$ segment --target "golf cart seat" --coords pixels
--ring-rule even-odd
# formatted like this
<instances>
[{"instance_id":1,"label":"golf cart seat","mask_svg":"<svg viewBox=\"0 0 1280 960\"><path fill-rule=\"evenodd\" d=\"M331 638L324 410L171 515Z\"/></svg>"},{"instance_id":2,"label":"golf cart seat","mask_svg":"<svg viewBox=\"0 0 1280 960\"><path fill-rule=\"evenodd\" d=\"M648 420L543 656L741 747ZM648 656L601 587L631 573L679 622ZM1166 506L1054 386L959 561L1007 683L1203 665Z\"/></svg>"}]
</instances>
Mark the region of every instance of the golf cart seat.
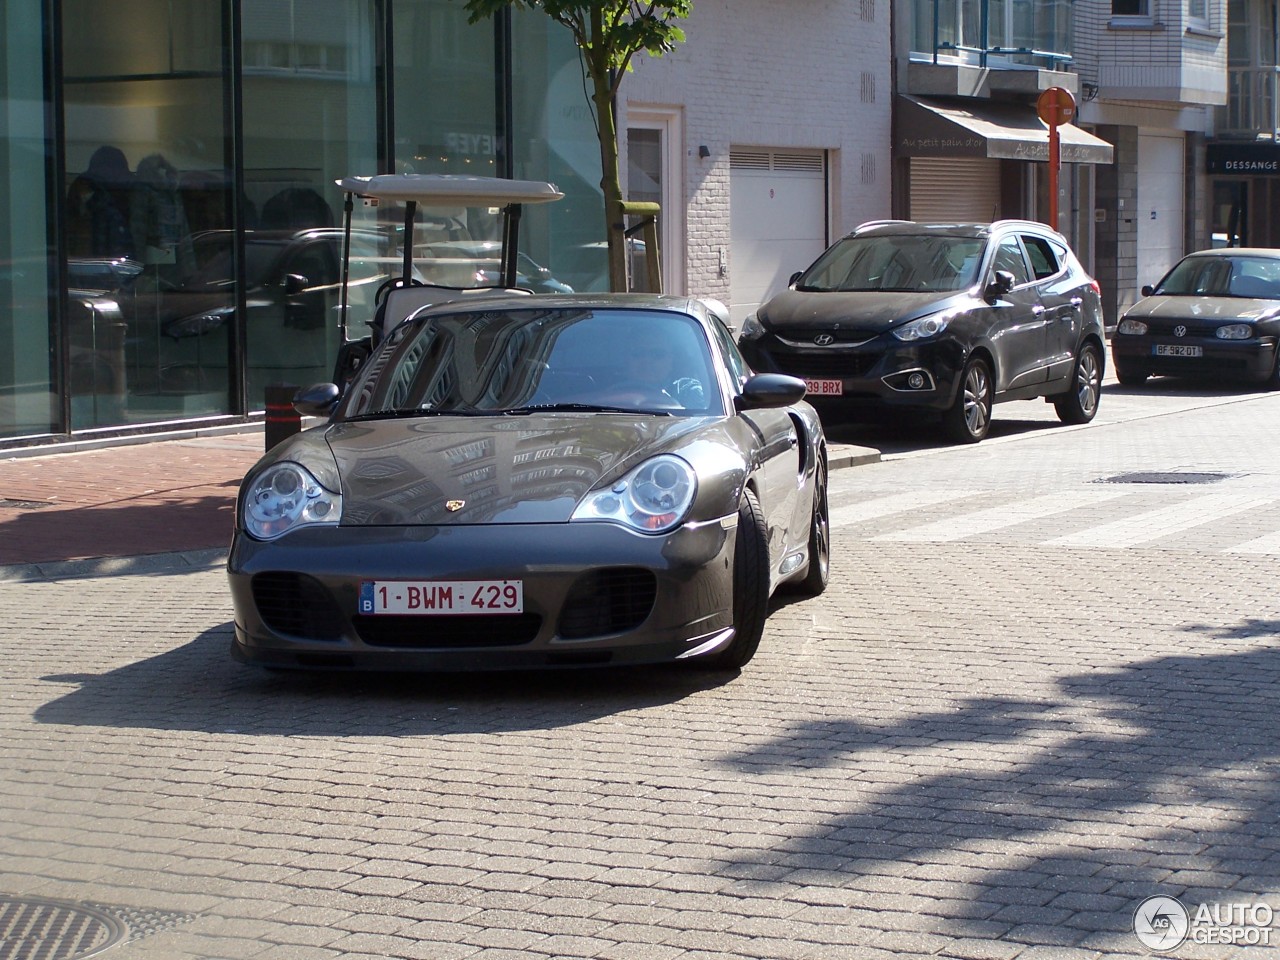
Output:
<instances>
[{"instance_id":1,"label":"golf cart seat","mask_svg":"<svg viewBox=\"0 0 1280 960\"><path fill-rule=\"evenodd\" d=\"M531 291L521 288L492 287L472 288L459 288L428 284L400 287L390 290L375 315L374 323L375 331L374 338L377 343L403 321L417 315L423 310L441 304L461 300L472 300L486 297L514 295L529 295Z\"/></svg>"}]
</instances>

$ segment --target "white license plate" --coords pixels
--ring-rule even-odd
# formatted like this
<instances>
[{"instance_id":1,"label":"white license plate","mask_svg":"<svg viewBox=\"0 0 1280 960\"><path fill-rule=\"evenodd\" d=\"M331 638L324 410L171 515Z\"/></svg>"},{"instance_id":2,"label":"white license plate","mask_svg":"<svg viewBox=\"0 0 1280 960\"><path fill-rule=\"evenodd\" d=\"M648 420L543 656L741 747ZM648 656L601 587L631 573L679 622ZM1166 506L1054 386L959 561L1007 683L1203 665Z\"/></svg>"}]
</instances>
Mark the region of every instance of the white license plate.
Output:
<instances>
[{"instance_id":1,"label":"white license plate","mask_svg":"<svg viewBox=\"0 0 1280 960\"><path fill-rule=\"evenodd\" d=\"M1158 344L1154 346L1155 356L1186 357L1200 357L1204 354L1201 346L1181 345L1174 345Z\"/></svg>"},{"instance_id":2,"label":"white license plate","mask_svg":"<svg viewBox=\"0 0 1280 960\"><path fill-rule=\"evenodd\" d=\"M500 614L519 614L523 612L523 585L521 580L449 580L445 581L364 581L361 585L358 607L361 614L429 615Z\"/></svg>"},{"instance_id":3,"label":"white license plate","mask_svg":"<svg viewBox=\"0 0 1280 960\"><path fill-rule=\"evenodd\" d=\"M838 379L805 379L808 394L814 396L841 396L843 392L843 382Z\"/></svg>"}]
</instances>

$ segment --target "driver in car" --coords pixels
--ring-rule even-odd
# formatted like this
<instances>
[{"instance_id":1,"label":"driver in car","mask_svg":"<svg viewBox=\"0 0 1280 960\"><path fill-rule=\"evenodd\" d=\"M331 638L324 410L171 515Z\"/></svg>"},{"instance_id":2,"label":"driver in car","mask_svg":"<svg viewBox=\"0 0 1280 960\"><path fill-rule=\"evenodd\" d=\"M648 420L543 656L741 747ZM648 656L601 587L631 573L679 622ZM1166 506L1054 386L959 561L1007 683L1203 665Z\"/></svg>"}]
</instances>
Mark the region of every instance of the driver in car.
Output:
<instances>
[{"instance_id":1,"label":"driver in car","mask_svg":"<svg viewBox=\"0 0 1280 960\"><path fill-rule=\"evenodd\" d=\"M687 409L703 409L706 405L703 384L695 378L678 375L675 351L671 345L661 340L652 340L632 346L627 352L628 374L627 379L637 383L650 383L661 387L662 394Z\"/></svg>"}]
</instances>

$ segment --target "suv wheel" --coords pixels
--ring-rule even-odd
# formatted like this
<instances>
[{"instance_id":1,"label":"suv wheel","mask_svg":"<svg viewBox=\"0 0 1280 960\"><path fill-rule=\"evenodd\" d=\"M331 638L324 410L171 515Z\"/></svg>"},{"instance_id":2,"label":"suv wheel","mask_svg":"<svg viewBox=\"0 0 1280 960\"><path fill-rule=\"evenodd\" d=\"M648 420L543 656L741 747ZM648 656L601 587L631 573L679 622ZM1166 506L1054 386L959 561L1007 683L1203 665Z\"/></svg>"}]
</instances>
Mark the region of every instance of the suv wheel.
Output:
<instances>
[{"instance_id":1,"label":"suv wheel","mask_svg":"<svg viewBox=\"0 0 1280 960\"><path fill-rule=\"evenodd\" d=\"M993 386L990 368L986 361L979 357L972 357L963 369L960 389L953 405L943 416L944 429L949 438L958 443L977 443L986 437L990 426L993 395Z\"/></svg>"},{"instance_id":2,"label":"suv wheel","mask_svg":"<svg viewBox=\"0 0 1280 960\"><path fill-rule=\"evenodd\" d=\"M1059 419L1065 424L1082 424L1090 422L1096 414L1100 398L1102 375L1102 363L1100 351L1093 343L1086 343L1080 348L1074 367L1074 376L1069 391L1052 398Z\"/></svg>"}]
</instances>

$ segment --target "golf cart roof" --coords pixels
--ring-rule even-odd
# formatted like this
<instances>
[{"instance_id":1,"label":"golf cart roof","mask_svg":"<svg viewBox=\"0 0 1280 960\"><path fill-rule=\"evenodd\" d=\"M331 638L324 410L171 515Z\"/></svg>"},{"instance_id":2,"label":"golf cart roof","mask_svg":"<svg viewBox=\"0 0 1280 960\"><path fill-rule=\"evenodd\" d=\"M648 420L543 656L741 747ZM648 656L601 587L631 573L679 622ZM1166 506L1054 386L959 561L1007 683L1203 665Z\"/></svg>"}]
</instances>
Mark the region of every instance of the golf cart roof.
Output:
<instances>
[{"instance_id":1,"label":"golf cart roof","mask_svg":"<svg viewBox=\"0 0 1280 960\"><path fill-rule=\"evenodd\" d=\"M498 206L547 202L561 199L564 195L555 185L546 182L460 175L426 174L388 174L368 177L347 177L335 182L344 190L362 196L402 202L412 201L425 206Z\"/></svg>"}]
</instances>

